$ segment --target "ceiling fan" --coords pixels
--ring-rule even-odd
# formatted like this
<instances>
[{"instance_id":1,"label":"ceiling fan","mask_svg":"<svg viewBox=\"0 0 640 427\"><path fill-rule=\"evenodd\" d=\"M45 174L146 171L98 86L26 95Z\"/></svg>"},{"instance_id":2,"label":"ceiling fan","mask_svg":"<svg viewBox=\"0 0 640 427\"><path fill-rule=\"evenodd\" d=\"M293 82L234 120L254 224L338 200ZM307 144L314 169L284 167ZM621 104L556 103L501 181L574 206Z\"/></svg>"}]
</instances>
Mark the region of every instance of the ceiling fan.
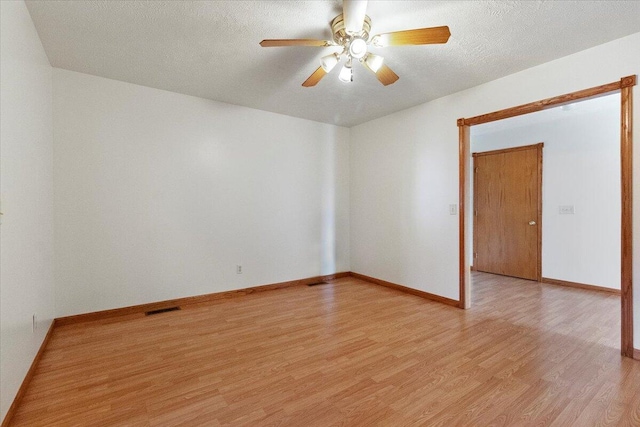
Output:
<instances>
[{"instance_id":1,"label":"ceiling fan","mask_svg":"<svg viewBox=\"0 0 640 427\"><path fill-rule=\"evenodd\" d=\"M333 41L314 39L267 39L260 42L261 47L301 46L320 47L342 47L342 51L333 53L321 58L321 66L301 85L305 87L313 87L338 64L342 56L346 56L347 60L340 72L339 79L345 82L353 81L352 65L354 60L358 61L375 74L379 81L385 86L396 82L399 78L384 62L384 58L368 51L368 46L383 47L390 46L436 44L446 43L451 35L448 26L433 27L391 32L370 36L371 20L366 14L367 0L343 0L343 13L335 17L330 24L333 35Z\"/></svg>"}]
</instances>

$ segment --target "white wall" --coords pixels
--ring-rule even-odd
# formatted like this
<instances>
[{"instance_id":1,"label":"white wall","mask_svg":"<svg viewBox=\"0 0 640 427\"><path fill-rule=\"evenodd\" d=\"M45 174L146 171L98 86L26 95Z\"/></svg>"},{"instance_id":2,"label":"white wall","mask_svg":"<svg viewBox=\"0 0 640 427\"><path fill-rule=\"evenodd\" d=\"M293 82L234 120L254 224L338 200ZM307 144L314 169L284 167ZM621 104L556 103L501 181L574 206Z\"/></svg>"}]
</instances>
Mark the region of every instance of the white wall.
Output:
<instances>
[{"instance_id":1,"label":"white wall","mask_svg":"<svg viewBox=\"0 0 640 427\"><path fill-rule=\"evenodd\" d=\"M52 70L24 3L2 1L0 5L0 85L1 89L0 104L0 190L3 214L0 233L0 419L4 418L23 379L40 346L54 316L53 246L52 139ZM38 317L37 330L32 331L32 314Z\"/></svg>"},{"instance_id":2,"label":"white wall","mask_svg":"<svg viewBox=\"0 0 640 427\"><path fill-rule=\"evenodd\" d=\"M457 278L452 275L458 267L457 246L458 217L449 215L449 204L456 204L458 197L456 143L457 129L453 120L453 141L433 130L447 132L447 117L435 102L388 116L351 129L351 265L352 271L454 299L458 298Z\"/></svg>"},{"instance_id":3,"label":"white wall","mask_svg":"<svg viewBox=\"0 0 640 427\"><path fill-rule=\"evenodd\" d=\"M542 277L611 288L620 289L620 214L621 210L620 185L620 95L616 94L580 103L571 110L563 112L560 108L531 114L525 117L535 121L537 116L552 113L550 119L544 122L520 125L487 132L476 132L483 126L472 126L471 141L472 153L540 143L544 142L543 155ZM575 213L571 215L560 214L559 206L574 205ZM589 103L600 105L602 109L598 111L586 110Z\"/></svg>"},{"instance_id":4,"label":"white wall","mask_svg":"<svg viewBox=\"0 0 640 427\"><path fill-rule=\"evenodd\" d=\"M605 44L388 116L351 128L351 266L353 271L452 298L458 299L458 217L448 215L448 204L458 202L458 131L455 120L462 117L470 117L618 80L624 76L640 73L640 32ZM640 344L640 221L636 220L634 226L635 344ZM640 149L634 151L634 218L640 218ZM640 139L640 108L634 108L634 139L637 145ZM640 94L637 85L634 89L637 104Z\"/></svg>"},{"instance_id":5,"label":"white wall","mask_svg":"<svg viewBox=\"0 0 640 427\"><path fill-rule=\"evenodd\" d=\"M56 275L58 316L62 316L303 278L349 270L349 216L348 129L58 69L54 69L54 150ZM243 265L243 275L236 274L236 264Z\"/></svg>"}]
</instances>

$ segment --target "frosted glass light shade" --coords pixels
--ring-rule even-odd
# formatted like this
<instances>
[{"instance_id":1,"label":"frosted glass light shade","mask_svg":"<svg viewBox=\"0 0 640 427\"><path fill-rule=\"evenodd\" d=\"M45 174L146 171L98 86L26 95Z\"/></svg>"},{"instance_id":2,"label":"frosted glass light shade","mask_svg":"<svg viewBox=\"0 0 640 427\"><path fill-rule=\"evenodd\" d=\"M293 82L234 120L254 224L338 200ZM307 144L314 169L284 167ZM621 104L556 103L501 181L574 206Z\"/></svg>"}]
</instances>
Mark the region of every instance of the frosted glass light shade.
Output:
<instances>
[{"instance_id":1,"label":"frosted glass light shade","mask_svg":"<svg viewBox=\"0 0 640 427\"><path fill-rule=\"evenodd\" d=\"M321 58L321 66L326 73L329 73L337 64L339 60L339 56L336 52L332 54L328 55Z\"/></svg>"},{"instance_id":2,"label":"frosted glass light shade","mask_svg":"<svg viewBox=\"0 0 640 427\"><path fill-rule=\"evenodd\" d=\"M367 54L364 60L366 64L374 73L378 71L383 64L384 60L384 58L380 56L374 54L368 53L370 54Z\"/></svg>"},{"instance_id":3,"label":"frosted glass light shade","mask_svg":"<svg viewBox=\"0 0 640 427\"><path fill-rule=\"evenodd\" d=\"M352 80L352 69L350 66L346 65L341 69L339 76L339 79L344 82L351 82Z\"/></svg>"}]
</instances>

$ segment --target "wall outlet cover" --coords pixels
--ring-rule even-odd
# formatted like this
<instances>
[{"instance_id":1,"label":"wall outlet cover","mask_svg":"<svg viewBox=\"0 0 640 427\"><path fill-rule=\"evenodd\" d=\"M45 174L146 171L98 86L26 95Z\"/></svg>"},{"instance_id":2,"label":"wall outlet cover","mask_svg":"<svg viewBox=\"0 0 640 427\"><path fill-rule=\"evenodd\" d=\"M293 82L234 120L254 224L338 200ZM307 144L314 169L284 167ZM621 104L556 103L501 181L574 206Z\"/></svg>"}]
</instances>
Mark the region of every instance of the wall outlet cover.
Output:
<instances>
[{"instance_id":1,"label":"wall outlet cover","mask_svg":"<svg viewBox=\"0 0 640 427\"><path fill-rule=\"evenodd\" d=\"M559 206L559 214L563 215L566 214L575 214L575 212L574 205L563 205Z\"/></svg>"}]
</instances>

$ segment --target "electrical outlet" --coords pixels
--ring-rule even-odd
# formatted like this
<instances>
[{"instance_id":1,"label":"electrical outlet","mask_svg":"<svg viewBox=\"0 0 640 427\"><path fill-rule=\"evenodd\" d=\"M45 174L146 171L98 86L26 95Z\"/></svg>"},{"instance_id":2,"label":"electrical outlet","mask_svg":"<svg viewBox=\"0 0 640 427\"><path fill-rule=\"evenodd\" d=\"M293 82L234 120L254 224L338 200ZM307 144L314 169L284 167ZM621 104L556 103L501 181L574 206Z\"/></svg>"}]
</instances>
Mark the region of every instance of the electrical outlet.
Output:
<instances>
[{"instance_id":1,"label":"electrical outlet","mask_svg":"<svg viewBox=\"0 0 640 427\"><path fill-rule=\"evenodd\" d=\"M458 210L457 208L457 204L450 204L449 207L449 214L452 215L457 215Z\"/></svg>"},{"instance_id":2,"label":"electrical outlet","mask_svg":"<svg viewBox=\"0 0 640 427\"><path fill-rule=\"evenodd\" d=\"M34 314L32 316L32 332L35 332L37 329L37 316L38 315Z\"/></svg>"},{"instance_id":3,"label":"electrical outlet","mask_svg":"<svg viewBox=\"0 0 640 427\"><path fill-rule=\"evenodd\" d=\"M563 215L564 214L575 214L575 210L573 205L566 205L562 206L559 206L559 214Z\"/></svg>"},{"instance_id":4,"label":"electrical outlet","mask_svg":"<svg viewBox=\"0 0 640 427\"><path fill-rule=\"evenodd\" d=\"M236 274L242 274L242 265L237 265L236 268Z\"/></svg>"}]
</instances>

